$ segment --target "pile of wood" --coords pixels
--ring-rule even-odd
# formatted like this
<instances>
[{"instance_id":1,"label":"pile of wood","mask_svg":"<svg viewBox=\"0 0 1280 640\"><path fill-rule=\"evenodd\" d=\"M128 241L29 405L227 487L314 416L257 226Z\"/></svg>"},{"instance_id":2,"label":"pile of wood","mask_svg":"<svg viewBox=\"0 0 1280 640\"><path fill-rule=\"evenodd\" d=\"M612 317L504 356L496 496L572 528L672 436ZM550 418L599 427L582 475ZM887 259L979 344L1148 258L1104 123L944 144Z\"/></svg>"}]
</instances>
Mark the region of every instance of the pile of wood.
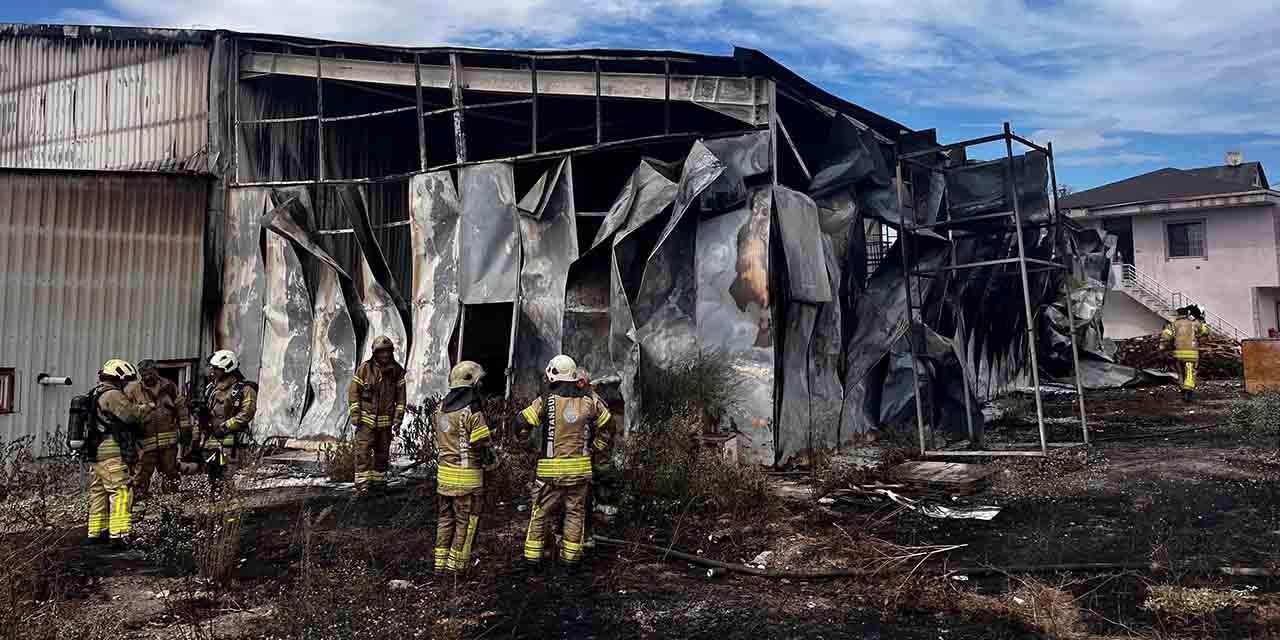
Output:
<instances>
[{"instance_id":1,"label":"pile of wood","mask_svg":"<svg viewBox=\"0 0 1280 640\"><path fill-rule=\"evenodd\" d=\"M1239 342L1216 333L1200 339L1200 356L1198 374L1201 379L1240 379L1243 372L1242 356ZM1117 345L1116 361L1122 364L1138 368L1155 370L1176 371L1176 363L1170 351L1166 349L1162 337L1158 334L1115 341Z\"/></svg>"}]
</instances>

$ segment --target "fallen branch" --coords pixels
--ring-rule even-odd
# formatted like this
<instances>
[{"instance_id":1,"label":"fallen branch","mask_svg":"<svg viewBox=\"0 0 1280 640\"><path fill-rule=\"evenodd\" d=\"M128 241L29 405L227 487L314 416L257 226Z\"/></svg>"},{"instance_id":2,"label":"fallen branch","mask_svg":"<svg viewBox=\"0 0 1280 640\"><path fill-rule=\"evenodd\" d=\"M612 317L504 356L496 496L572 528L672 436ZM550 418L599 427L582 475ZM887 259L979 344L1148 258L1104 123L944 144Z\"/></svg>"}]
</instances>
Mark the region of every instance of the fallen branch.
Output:
<instances>
[{"instance_id":1,"label":"fallen branch","mask_svg":"<svg viewBox=\"0 0 1280 640\"><path fill-rule=\"evenodd\" d=\"M725 562L649 544L613 539L596 535L593 540L598 544L620 547L634 547L661 554L664 559L671 558L682 560L711 568L768 578L800 580L818 580L853 577L864 577L899 572L886 566L878 569L840 569L824 571L789 571L764 569L743 564ZM927 553L913 554L901 559L923 556L921 562L935 554L960 548L966 545L955 545L938 549ZM918 563L912 571L919 567Z\"/></svg>"},{"instance_id":2,"label":"fallen branch","mask_svg":"<svg viewBox=\"0 0 1280 640\"><path fill-rule=\"evenodd\" d=\"M902 566L887 566L877 569L840 569L824 571L790 571L763 569L743 564L720 561L659 546L610 538L596 535L593 540L599 545L638 548L660 554L664 557L685 561L711 568L767 578L801 580L819 580L915 572L919 564L908 571ZM1168 565L1153 563L1072 563L1060 564L996 566L980 566L944 569L934 568L922 572L930 575L943 576L963 575L967 576L1118 571L1143 571L1158 573L1172 570ZM1203 568L1224 575L1255 577L1280 577L1280 569L1253 567L1211 566ZM913 554L907 557L922 555L926 558L937 553L961 548L967 545L955 545L924 554Z\"/></svg>"}]
</instances>

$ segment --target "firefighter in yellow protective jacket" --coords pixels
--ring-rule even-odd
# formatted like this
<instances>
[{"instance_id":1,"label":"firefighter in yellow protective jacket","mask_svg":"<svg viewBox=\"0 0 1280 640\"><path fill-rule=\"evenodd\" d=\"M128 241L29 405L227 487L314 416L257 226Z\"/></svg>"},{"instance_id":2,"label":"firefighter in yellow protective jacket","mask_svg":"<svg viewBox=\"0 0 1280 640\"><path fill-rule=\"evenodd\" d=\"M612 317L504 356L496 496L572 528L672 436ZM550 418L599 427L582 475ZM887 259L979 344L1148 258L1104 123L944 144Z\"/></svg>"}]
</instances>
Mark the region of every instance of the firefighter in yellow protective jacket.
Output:
<instances>
[{"instance_id":1,"label":"firefighter in yellow protective jacket","mask_svg":"<svg viewBox=\"0 0 1280 640\"><path fill-rule=\"evenodd\" d=\"M256 412L257 385L246 380L239 368L238 358L233 351L221 350L212 354L209 361L212 380L206 387L203 400L208 412L208 424L202 426L202 461L211 480L216 485L223 478L232 476L239 460L239 450L246 445Z\"/></svg>"},{"instance_id":2,"label":"firefighter in yellow protective jacket","mask_svg":"<svg viewBox=\"0 0 1280 640\"><path fill-rule=\"evenodd\" d=\"M351 423L355 430L353 441L355 461L355 483L359 491L382 487L386 484L393 427L403 422L406 406L406 391L405 370L395 360L393 343L387 336L377 336L373 342L372 358L360 364L348 388L348 398Z\"/></svg>"},{"instance_id":3,"label":"firefighter in yellow protective jacket","mask_svg":"<svg viewBox=\"0 0 1280 640\"><path fill-rule=\"evenodd\" d=\"M437 532L434 553L434 567L437 574L461 571L469 564L483 500L484 472L492 460L490 429L481 408L478 387L485 374L480 365L471 361L462 361L452 369L449 382L450 389L431 419L438 451L437 492Z\"/></svg>"},{"instance_id":4,"label":"firefighter in yellow protective jacket","mask_svg":"<svg viewBox=\"0 0 1280 640\"><path fill-rule=\"evenodd\" d=\"M524 559L537 565L543 557L548 525L555 522L558 510L564 509L564 522L560 537L560 559L571 565L582 559L587 496L593 474L592 455L606 455L610 440L611 415L604 402L589 389L578 385L576 363L567 355L558 355L551 360L546 370L549 385L547 395L535 400L518 415L517 422L522 434L534 429L533 444L540 449L531 504L531 514L524 547Z\"/></svg>"},{"instance_id":5,"label":"firefighter in yellow protective jacket","mask_svg":"<svg viewBox=\"0 0 1280 640\"><path fill-rule=\"evenodd\" d=\"M1164 328L1162 334L1166 348L1171 348L1174 358L1177 362L1183 400L1190 403L1196 384L1196 377L1199 355L1199 339L1209 334L1209 326L1203 322L1203 314L1197 306L1192 305L1178 309L1178 318Z\"/></svg>"},{"instance_id":6,"label":"firefighter in yellow protective jacket","mask_svg":"<svg viewBox=\"0 0 1280 640\"><path fill-rule=\"evenodd\" d=\"M131 467L135 465L140 453L138 443L143 436L142 426L152 407L131 401L124 392L125 385L136 378L136 369L126 361L113 359L106 362L99 373L99 384L92 392L96 400L97 424L92 425L98 435L92 440L86 453L87 458L93 462L88 490L88 538L100 542L110 541L122 546L131 528L133 496Z\"/></svg>"},{"instance_id":7,"label":"firefighter in yellow protective jacket","mask_svg":"<svg viewBox=\"0 0 1280 640\"><path fill-rule=\"evenodd\" d=\"M143 425L144 436L142 443L143 454L134 483L138 500L144 499L149 492L152 475L157 471L163 475L163 489L167 492L176 492L179 479L178 456L179 426L186 408L179 401L179 393L176 385L160 375L154 360L141 360L137 366L139 379L129 383L124 392L130 401L139 404L154 404L157 408L149 414Z\"/></svg>"}]
</instances>

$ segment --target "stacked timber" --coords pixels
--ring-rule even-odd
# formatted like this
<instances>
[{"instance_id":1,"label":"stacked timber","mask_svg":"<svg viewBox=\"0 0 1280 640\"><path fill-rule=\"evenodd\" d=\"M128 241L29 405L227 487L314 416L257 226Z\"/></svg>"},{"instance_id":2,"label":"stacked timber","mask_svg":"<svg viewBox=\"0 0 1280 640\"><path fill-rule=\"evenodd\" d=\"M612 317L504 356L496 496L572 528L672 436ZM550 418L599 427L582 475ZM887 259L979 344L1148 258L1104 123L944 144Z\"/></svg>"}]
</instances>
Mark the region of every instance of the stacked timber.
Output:
<instances>
[{"instance_id":1,"label":"stacked timber","mask_svg":"<svg viewBox=\"0 0 1280 640\"><path fill-rule=\"evenodd\" d=\"M1239 379L1243 373L1243 366L1240 343L1215 332L1200 339L1200 356L1198 374L1202 379ZM1121 364L1143 369L1170 371L1176 371L1176 363L1159 334L1116 340L1117 349L1116 360Z\"/></svg>"}]
</instances>

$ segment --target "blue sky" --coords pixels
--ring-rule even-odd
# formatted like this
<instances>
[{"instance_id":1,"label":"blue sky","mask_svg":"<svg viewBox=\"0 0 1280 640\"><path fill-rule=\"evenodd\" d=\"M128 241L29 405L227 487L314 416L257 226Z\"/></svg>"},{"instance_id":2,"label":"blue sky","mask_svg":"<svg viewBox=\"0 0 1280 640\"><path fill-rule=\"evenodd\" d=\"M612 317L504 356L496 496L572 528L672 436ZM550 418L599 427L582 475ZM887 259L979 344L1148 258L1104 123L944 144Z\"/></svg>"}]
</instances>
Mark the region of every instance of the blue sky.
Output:
<instances>
[{"instance_id":1,"label":"blue sky","mask_svg":"<svg viewBox=\"0 0 1280 640\"><path fill-rule=\"evenodd\" d=\"M1060 182L1081 189L1167 166L1190 167L1221 163L1227 149L1243 150L1246 160L1261 160L1280 179L1280 5L1273 1L1095 0L621 0L473 0L430 2L415 0L65 0L61 2L7 3L0 11L0 21L222 28L307 35L393 44L555 47L594 46L680 49L727 55L735 44L761 49L830 91L914 128L936 127L944 141L994 133L1005 119L1037 141L1054 140Z\"/></svg>"}]
</instances>

